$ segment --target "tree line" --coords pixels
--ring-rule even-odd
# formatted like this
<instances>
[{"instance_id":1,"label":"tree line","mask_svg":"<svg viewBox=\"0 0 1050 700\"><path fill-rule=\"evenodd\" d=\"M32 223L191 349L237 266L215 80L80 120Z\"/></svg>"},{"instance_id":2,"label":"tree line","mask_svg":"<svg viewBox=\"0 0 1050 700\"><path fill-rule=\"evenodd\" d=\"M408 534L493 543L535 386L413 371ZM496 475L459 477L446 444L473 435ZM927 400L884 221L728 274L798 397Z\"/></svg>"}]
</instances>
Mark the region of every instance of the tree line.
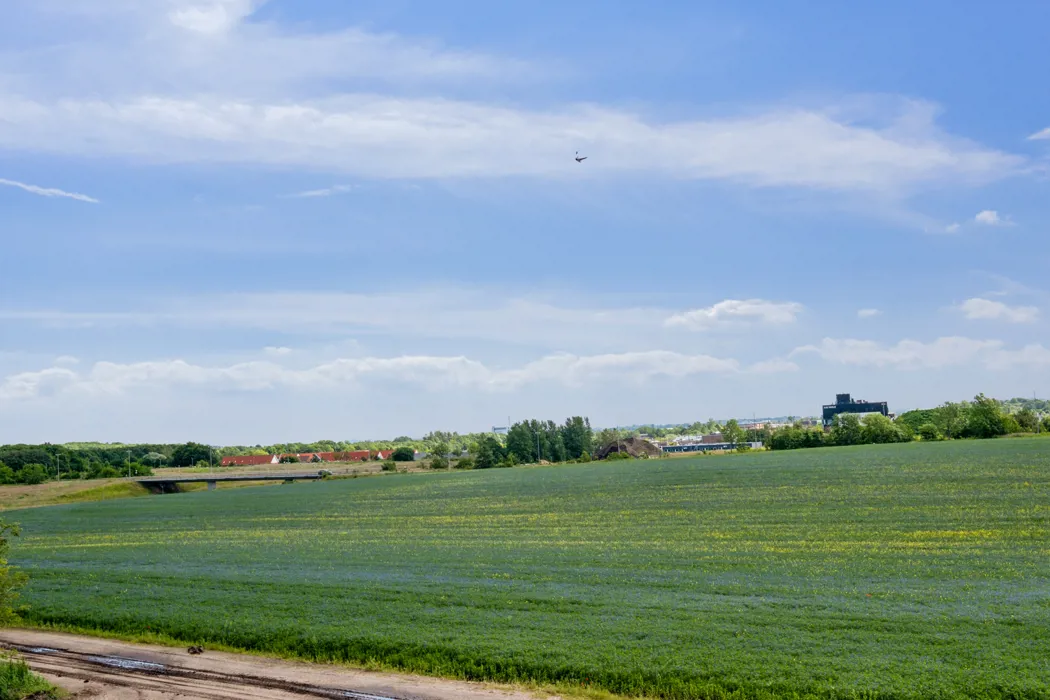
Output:
<instances>
[{"instance_id":1,"label":"tree line","mask_svg":"<svg viewBox=\"0 0 1050 700\"><path fill-rule=\"evenodd\" d=\"M1015 412L1011 412L1012 405L978 394L973 401L948 402L937 407L906 412L893 421L880 414L870 414L862 418L855 414L838 414L829 432L819 428L808 428L797 424L773 431L766 441L766 446L773 450L785 450L829 446L909 442L915 440L933 441L949 439L986 439L1011 434L1050 432L1050 415L1041 418L1032 408L1026 406Z\"/></svg>"}]
</instances>

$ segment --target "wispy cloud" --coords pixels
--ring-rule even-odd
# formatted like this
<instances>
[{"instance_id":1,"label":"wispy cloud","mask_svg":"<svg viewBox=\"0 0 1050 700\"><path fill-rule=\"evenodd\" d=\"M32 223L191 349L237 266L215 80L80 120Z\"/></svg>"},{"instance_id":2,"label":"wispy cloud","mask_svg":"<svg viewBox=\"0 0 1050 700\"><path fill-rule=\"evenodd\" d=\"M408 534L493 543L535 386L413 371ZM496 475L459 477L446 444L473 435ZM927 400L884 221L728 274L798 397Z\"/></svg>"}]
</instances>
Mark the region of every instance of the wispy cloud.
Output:
<instances>
[{"instance_id":1,"label":"wispy cloud","mask_svg":"<svg viewBox=\"0 0 1050 700\"><path fill-rule=\"evenodd\" d=\"M955 233L959 231L962 226L958 223L953 223L944 227L944 232L949 233Z\"/></svg>"},{"instance_id":2,"label":"wispy cloud","mask_svg":"<svg viewBox=\"0 0 1050 700\"><path fill-rule=\"evenodd\" d=\"M780 109L760 116L685 122L657 122L615 109L578 105L550 111L531 111L463 101L401 98L356 94L318 100L263 103L215 98L178 98L155 95L119 100L73 99L51 102L14 97L1 98L0 145L14 150L135 158L166 162L256 163L311 168L375 178L496 177L512 175L562 178L595 177L634 172L703 180L727 180L758 187L787 186L839 191L901 192L935 182L983 183L1015 172L1024 164L1021 158L940 135L932 123L924 126L922 135L905 136L892 126L882 129L839 122L828 112ZM591 155L587 170L569 168L573 151L585 147Z\"/></svg>"},{"instance_id":3,"label":"wispy cloud","mask_svg":"<svg viewBox=\"0 0 1050 700\"><path fill-rule=\"evenodd\" d=\"M84 375L64 366L10 375L0 384L0 400L10 402L31 399L66 391L76 391L95 394L113 394L135 389L192 386L224 390L259 391L281 388L318 390L338 387L365 381L383 381L416 384L434 390L452 386L472 388L483 391L511 391L530 384L553 383L574 387L611 377L640 382L657 377L684 377L703 374L765 373L794 371L798 367L786 360L775 360L744 367L737 360L664 351L650 351L585 356L563 353L549 355L516 368L501 369L461 356L419 356L340 358L304 369L290 368L272 361L259 361L212 367L193 364L180 359L126 364L99 361Z\"/></svg>"},{"instance_id":4,"label":"wispy cloud","mask_svg":"<svg viewBox=\"0 0 1050 700\"><path fill-rule=\"evenodd\" d=\"M867 308L865 309L860 309L857 313L858 317L863 319L872 318L883 314L881 310L873 308Z\"/></svg>"},{"instance_id":5,"label":"wispy cloud","mask_svg":"<svg viewBox=\"0 0 1050 700\"><path fill-rule=\"evenodd\" d=\"M1010 306L1002 302L980 298L972 298L962 303L959 308L968 319L979 320L1002 320L1014 323L1031 323L1037 320L1039 316L1039 308L1032 306Z\"/></svg>"},{"instance_id":6,"label":"wispy cloud","mask_svg":"<svg viewBox=\"0 0 1050 700\"><path fill-rule=\"evenodd\" d=\"M16 181L0 178L0 186L5 186L17 188L36 195L53 198L66 198L88 203L98 204L99 200L83 194L68 192L54 188L47 188Z\"/></svg>"},{"instance_id":7,"label":"wispy cloud","mask_svg":"<svg viewBox=\"0 0 1050 700\"><path fill-rule=\"evenodd\" d=\"M759 299L748 300L725 300L708 307L676 314L666 319L665 325L671 327L683 327L691 330L702 331L724 326L756 323L773 325L793 323L804 308L801 304L793 302L775 302Z\"/></svg>"},{"instance_id":8,"label":"wispy cloud","mask_svg":"<svg viewBox=\"0 0 1050 700\"><path fill-rule=\"evenodd\" d=\"M335 185L328 188L304 191L289 196L296 198L318 198L329 197L333 195L347 193L352 191L357 188L352 185Z\"/></svg>"},{"instance_id":9,"label":"wispy cloud","mask_svg":"<svg viewBox=\"0 0 1050 700\"><path fill-rule=\"evenodd\" d=\"M1008 369L1018 367L1041 367L1050 366L1050 350L1040 344L1032 344L1016 350L1007 350L1002 340L980 340L956 336L939 338L931 342L903 340L893 345L889 345L869 340L825 338L820 344L799 347L791 355L816 354L824 360L846 365L884 367L903 369L935 369L957 366L982 365L990 369Z\"/></svg>"},{"instance_id":10,"label":"wispy cloud","mask_svg":"<svg viewBox=\"0 0 1050 700\"><path fill-rule=\"evenodd\" d=\"M1029 140L1050 140L1050 127L1042 130L1029 136Z\"/></svg>"}]
</instances>

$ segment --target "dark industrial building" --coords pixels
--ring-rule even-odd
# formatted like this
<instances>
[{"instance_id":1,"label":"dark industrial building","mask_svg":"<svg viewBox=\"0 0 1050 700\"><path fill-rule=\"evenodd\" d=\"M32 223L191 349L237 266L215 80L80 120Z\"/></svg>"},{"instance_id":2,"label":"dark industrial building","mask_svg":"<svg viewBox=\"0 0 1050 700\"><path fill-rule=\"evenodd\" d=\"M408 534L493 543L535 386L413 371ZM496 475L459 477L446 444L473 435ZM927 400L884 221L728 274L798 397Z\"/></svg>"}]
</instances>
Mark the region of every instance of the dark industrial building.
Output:
<instances>
[{"instance_id":1,"label":"dark industrial building","mask_svg":"<svg viewBox=\"0 0 1050 700\"><path fill-rule=\"evenodd\" d=\"M823 425L826 430L830 428L836 415L853 413L857 414L872 413L880 413L885 416L889 416L888 402L870 402L863 400L853 400L850 394L845 394L836 394L836 404L823 406Z\"/></svg>"}]
</instances>

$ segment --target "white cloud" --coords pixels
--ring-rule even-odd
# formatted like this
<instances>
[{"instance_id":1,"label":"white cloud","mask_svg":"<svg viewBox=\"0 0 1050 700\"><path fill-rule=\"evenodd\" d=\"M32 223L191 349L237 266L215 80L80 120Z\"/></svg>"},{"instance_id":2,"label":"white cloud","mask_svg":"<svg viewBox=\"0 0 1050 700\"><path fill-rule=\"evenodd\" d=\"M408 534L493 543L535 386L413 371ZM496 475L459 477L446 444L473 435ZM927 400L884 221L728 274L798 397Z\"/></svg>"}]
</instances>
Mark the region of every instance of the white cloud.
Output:
<instances>
[{"instance_id":1,"label":"white cloud","mask_svg":"<svg viewBox=\"0 0 1050 700\"><path fill-rule=\"evenodd\" d=\"M336 194L348 193L352 191L356 188L351 185L336 185L331 187L320 189L300 192L290 196L294 198L314 198L329 197Z\"/></svg>"},{"instance_id":2,"label":"white cloud","mask_svg":"<svg viewBox=\"0 0 1050 700\"><path fill-rule=\"evenodd\" d=\"M114 394L138 388L193 386L224 390L258 391L279 388L321 390L369 380L406 382L434 389L457 386L486 391L506 391L537 383L550 382L572 387L607 378L639 382L662 376L677 378L703 374L763 373L793 371L798 369L793 363L781 360L761 363L743 369L737 360L664 351L650 351L585 356L563 353L549 355L520 367L508 369L494 368L465 357L420 356L341 358L305 368L292 368L270 361L253 361L222 367L207 367L176 359L126 364L99 361L84 375L59 367L8 376L0 385L0 400L12 401L29 399L58 391L76 391L94 394Z\"/></svg>"},{"instance_id":3,"label":"white cloud","mask_svg":"<svg viewBox=\"0 0 1050 700\"><path fill-rule=\"evenodd\" d=\"M433 288L414 291L375 293L280 292L256 294L234 294L163 301L139 310L68 311L59 309L17 310L0 308L0 320L29 322L52 327L96 328L134 327L243 328L311 336L321 330L342 333L387 333L414 337L466 338L535 344L539 338L561 348L609 342L622 348L641 336L650 336L662 329L662 320L673 311L662 308L619 307L596 307L584 301L577 306L556 305L553 300L539 296L509 298L486 289Z\"/></svg>"},{"instance_id":4,"label":"white cloud","mask_svg":"<svg viewBox=\"0 0 1050 700\"><path fill-rule=\"evenodd\" d=\"M997 211L991 210L983 210L976 215L974 220L977 224L991 226L998 226L1007 225L1009 221L1001 217Z\"/></svg>"},{"instance_id":5,"label":"white cloud","mask_svg":"<svg viewBox=\"0 0 1050 700\"><path fill-rule=\"evenodd\" d=\"M959 223L953 223L948 225L943 229L947 233L955 233L959 231L961 227Z\"/></svg>"},{"instance_id":6,"label":"white cloud","mask_svg":"<svg viewBox=\"0 0 1050 700\"><path fill-rule=\"evenodd\" d=\"M857 315L861 319L870 318L882 315L883 312L881 310L873 308L867 308L858 310Z\"/></svg>"},{"instance_id":7,"label":"white cloud","mask_svg":"<svg viewBox=\"0 0 1050 700\"><path fill-rule=\"evenodd\" d=\"M227 32L253 13L262 2L250 0L213 0L209 2L197 3L176 8L169 13L168 17L172 24L188 30L205 34L214 34Z\"/></svg>"},{"instance_id":8,"label":"white cloud","mask_svg":"<svg viewBox=\"0 0 1050 700\"><path fill-rule=\"evenodd\" d=\"M268 355L275 356L285 356L290 354L294 351L290 348L284 347L267 346L269 347L264 348L264 353Z\"/></svg>"},{"instance_id":9,"label":"white cloud","mask_svg":"<svg viewBox=\"0 0 1050 700\"><path fill-rule=\"evenodd\" d=\"M755 363L748 368L749 372L760 374L787 373L799 371L799 366L795 363L785 359L774 359Z\"/></svg>"},{"instance_id":10,"label":"white cloud","mask_svg":"<svg viewBox=\"0 0 1050 700\"><path fill-rule=\"evenodd\" d=\"M748 300L725 300L708 307L676 314L668 318L664 324L670 327L684 327L691 330L702 331L722 326L740 323L760 323L773 325L795 323L798 314L805 308L800 304L793 302L775 302L759 299Z\"/></svg>"},{"instance_id":11,"label":"white cloud","mask_svg":"<svg viewBox=\"0 0 1050 700\"><path fill-rule=\"evenodd\" d=\"M34 372L24 372L8 376L0 386L0 401L5 400L9 401L33 398L50 394L77 383L78 375L70 369L59 367L53 367Z\"/></svg>"},{"instance_id":12,"label":"white cloud","mask_svg":"<svg viewBox=\"0 0 1050 700\"><path fill-rule=\"evenodd\" d=\"M199 162L265 164L318 169L364 177L399 178L524 176L575 177L640 171L682 178L731 180L754 186L794 186L843 191L856 190L895 192L945 180L979 183L1000 178L1021 167L1019 158L935 134L902 136L894 128L878 129L837 122L831 115L817 111L784 110L753 117L667 123L612 109L584 105L549 111L534 111L459 101L357 94L317 100L260 102L216 97L182 98L152 95L110 101L90 98L43 101L9 96L1 98L0 145L9 149L89 156L117 156L155 162ZM584 147L592 154L588 170L568 169L574 149Z\"/></svg>"},{"instance_id":13,"label":"white cloud","mask_svg":"<svg viewBox=\"0 0 1050 700\"><path fill-rule=\"evenodd\" d=\"M903 369L933 369L962 366L983 365L991 369L1006 369L1016 367L1030 367L1050 364L1050 351L1041 345L1030 345L1020 350L1006 350L1001 340L979 340L962 337L943 337L928 343L912 340L903 340L892 346L868 340L826 338L818 345L804 346L795 350L792 354L815 354L827 361L857 366L889 367Z\"/></svg>"},{"instance_id":14,"label":"white cloud","mask_svg":"<svg viewBox=\"0 0 1050 700\"><path fill-rule=\"evenodd\" d=\"M1050 127L1049 127L1029 136L1029 140L1050 140Z\"/></svg>"},{"instance_id":15,"label":"white cloud","mask_svg":"<svg viewBox=\"0 0 1050 700\"><path fill-rule=\"evenodd\" d=\"M1019 306L1013 307L1001 302L980 298L972 298L958 306L968 319L977 320L1002 320L1014 323L1031 323L1037 320L1039 315L1039 309L1032 306Z\"/></svg>"},{"instance_id":16,"label":"white cloud","mask_svg":"<svg viewBox=\"0 0 1050 700\"><path fill-rule=\"evenodd\" d=\"M0 178L0 186L14 187L39 196L57 198L66 198L88 203L99 203L99 200L83 194L73 193L53 188L46 188L11 180Z\"/></svg>"}]
</instances>

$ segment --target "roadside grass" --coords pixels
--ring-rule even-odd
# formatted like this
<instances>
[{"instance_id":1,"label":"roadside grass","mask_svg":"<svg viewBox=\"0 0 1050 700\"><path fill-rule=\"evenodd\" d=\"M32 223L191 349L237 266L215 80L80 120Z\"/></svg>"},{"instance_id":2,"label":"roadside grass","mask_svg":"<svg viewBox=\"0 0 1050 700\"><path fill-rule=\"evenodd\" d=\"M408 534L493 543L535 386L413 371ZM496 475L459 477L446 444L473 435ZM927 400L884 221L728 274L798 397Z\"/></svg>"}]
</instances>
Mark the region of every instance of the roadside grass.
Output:
<instances>
[{"instance_id":1,"label":"roadside grass","mask_svg":"<svg viewBox=\"0 0 1050 700\"><path fill-rule=\"evenodd\" d=\"M0 700L44 700L54 698L60 698L65 695L43 678L33 673L22 660L0 659Z\"/></svg>"}]
</instances>

